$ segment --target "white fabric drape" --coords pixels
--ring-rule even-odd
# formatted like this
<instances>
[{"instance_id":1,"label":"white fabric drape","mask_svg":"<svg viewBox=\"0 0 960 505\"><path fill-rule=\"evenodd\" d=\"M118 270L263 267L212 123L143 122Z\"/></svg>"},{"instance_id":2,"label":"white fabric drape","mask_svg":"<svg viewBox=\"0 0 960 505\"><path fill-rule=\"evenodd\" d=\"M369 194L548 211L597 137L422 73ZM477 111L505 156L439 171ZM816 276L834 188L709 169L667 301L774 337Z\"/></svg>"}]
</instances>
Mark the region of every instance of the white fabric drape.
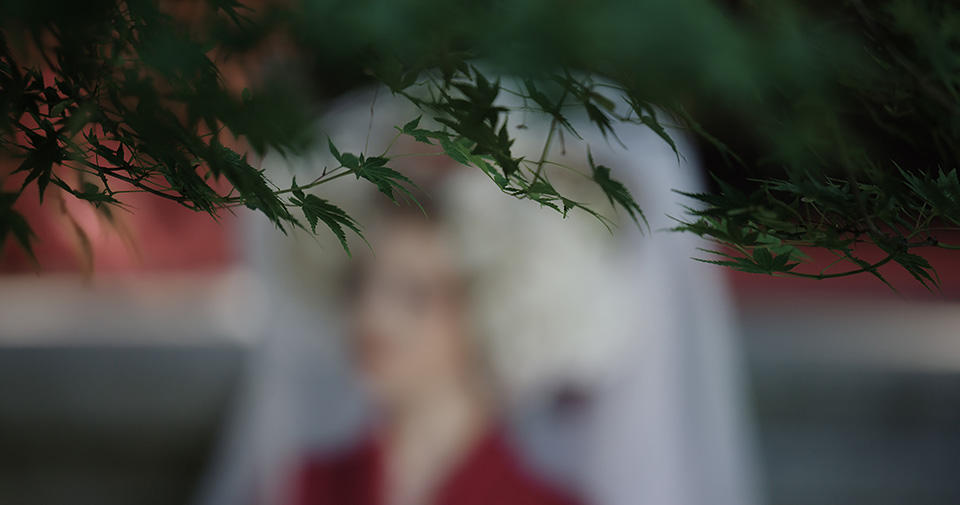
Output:
<instances>
[{"instance_id":1,"label":"white fabric drape","mask_svg":"<svg viewBox=\"0 0 960 505\"><path fill-rule=\"evenodd\" d=\"M585 486L598 505L734 505L759 503L758 468L754 460L751 421L746 400L745 379L732 303L719 268L691 260L704 254L696 249L707 245L696 236L662 231L677 224L667 216L680 216L690 201L673 191L695 192L704 190L694 152L686 146L683 136L674 131L683 159L679 164L671 148L652 132L640 126L626 126L617 133L627 149L615 145L606 151L593 151L596 162L620 168L618 174L640 202L655 233L640 236L634 231L629 259L624 265L624 277L636 291L633 298L643 306L626 314L643 337L632 340L633 349L624 352L609 381L599 389L587 429ZM584 134L589 143L602 145L596 135Z\"/></svg>"}]
</instances>

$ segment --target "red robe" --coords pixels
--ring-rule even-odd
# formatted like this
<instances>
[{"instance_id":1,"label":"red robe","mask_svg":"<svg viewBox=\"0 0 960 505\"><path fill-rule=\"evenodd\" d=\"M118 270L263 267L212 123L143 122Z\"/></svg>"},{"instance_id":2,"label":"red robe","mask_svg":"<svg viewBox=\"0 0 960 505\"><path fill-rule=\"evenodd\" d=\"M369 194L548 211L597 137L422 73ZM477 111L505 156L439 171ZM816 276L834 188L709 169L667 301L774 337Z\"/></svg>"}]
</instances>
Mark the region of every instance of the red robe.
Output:
<instances>
[{"instance_id":1,"label":"red robe","mask_svg":"<svg viewBox=\"0 0 960 505\"><path fill-rule=\"evenodd\" d=\"M492 430L477 443L436 491L429 505L577 505L576 501L539 480L524 469L500 432ZM297 479L296 505L385 505L381 449L375 442L368 442L356 448L331 457L309 459Z\"/></svg>"}]
</instances>

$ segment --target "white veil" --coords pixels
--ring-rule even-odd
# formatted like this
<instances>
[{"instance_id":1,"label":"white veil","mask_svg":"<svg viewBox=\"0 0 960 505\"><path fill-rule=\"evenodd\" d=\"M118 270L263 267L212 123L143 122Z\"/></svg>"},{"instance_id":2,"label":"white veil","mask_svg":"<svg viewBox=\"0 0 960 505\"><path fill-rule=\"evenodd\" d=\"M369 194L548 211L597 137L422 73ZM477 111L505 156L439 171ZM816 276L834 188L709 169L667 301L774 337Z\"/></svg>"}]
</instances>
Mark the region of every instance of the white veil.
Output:
<instances>
[{"instance_id":1,"label":"white veil","mask_svg":"<svg viewBox=\"0 0 960 505\"><path fill-rule=\"evenodd\" d=\"M610 166L636 197L649 221L651 234L627 226L618 230L627 246L617 266L627 308L620 311L621 323L635 335L620 349L591 389L588 407L571 424L543 440L564 443L562 449L541 446L540 459L556 465L593 505L755 505L759 503L759 474L753 455L751 426L736 327L723 276L717 268L690 260L704 243L695 236L661 231L674 225L667 215L681 215L687 200L672 190L698 191L703 189L696 158L680 132L672 132L682 156L680 163L669 145L644 126L626 125L616 132L623 145L606 139L582 118L572 118L598 164ZM350 440L364 420L364 407L352 391L339 349L328 336L339 331L312 299L294 285L304 280L291 278L287 241L264 220L249 213L243 248L261 315L251 334L258 335L251 347L248 383L203 486L197 494L196 505L280 504L297 458L308 449ZM382 148L376 135L366 139L370 118L370 93L346 102L332 113L337 131L355 133L335 136L342 151L360 152L366 143L373 153ZM381 93L377 106L377 128L390 128L412 118L379 113L392 105ZM542 140L546 125L527 119L526 137ZM321 165L323 156L295 161L293 169ZM322 255L343 254L333 246L315 252ZM538 428L528 438L536 442Z\"/></svg>"},{"instance_id":2,"label":"white veil","mask_svg":"<svg viewBox=\"0 0 960 505\"><path fill-rule=\"evenodd\" d=\"M745 364L741 359L734 310L720 270L716 267L691 260L705 242L694 235L657 231L644 237L634 234L636 257L623 273L638 290L636 296L647 308L632 312L637 329L646 333L646 338L633 340L633 352L625 352L611 379L599 391L589 423L585 470L589 472L585 484L598 505L724 505L759 504L759 477L754 455L751 420L746 399ZM684 158L678 166L675 154L664 141L645 128L633 125L617 132L628 148L594 153L597 162L624 168L619 173L643 207L653 230L662 230L676 225L667 215L679 216L689 201L672 190L695 192L704 190L695 156L680 134L672 133Z\"/></svg>"}]
</instances>

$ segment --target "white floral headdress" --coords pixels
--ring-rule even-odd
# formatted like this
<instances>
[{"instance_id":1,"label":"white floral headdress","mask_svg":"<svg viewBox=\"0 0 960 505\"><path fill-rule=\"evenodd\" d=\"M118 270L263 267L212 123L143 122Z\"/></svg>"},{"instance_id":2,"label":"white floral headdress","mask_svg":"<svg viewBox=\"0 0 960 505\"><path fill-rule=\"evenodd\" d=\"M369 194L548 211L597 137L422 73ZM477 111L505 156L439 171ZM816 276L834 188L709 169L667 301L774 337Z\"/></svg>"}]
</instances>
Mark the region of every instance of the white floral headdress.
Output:
<instances>
[{"instance_id":1,"label":"white floral headdress","mask_svg":"<svg viewBox=\"0 0 960 505\"><path fill-rule=\"evenodd\" d=\"M605 367L628 338L638 338L624 314L637 309L636 301L622 281L623 235L637 233L629 219L617 228L618 216L599 191L591 191L592 181L558 168L549 174L560 191L592 204L615 223L612 230L599 220L583 212L573 211L565 218L553 209L505 195L478 169L460 166L449 171L428 197L439 207L440 223L470 279L470 301L480 345L497 382L508 398L521 399L563 386L586 387L601 379ZM417 116L416 110L379 96L371 122L369 94L333 111L321 124L334 126L329 135L342 152L380 152L397 131L392 128ZM337 243L321 231L319 240L302 235L287 243L289 249L281 252L289 282L303 288L310 285L311 297L329 303L335 283L321 281L334 279L346 260ZM372 198L384 198L373 188L349 179L321 186L316 193L338 204L363 224L377 221ZM539 157L549 122L524 116L525 129L517 129L514 156ZM324 153L297 163L293 170L308 170L298 181L336 162ZM561 153L559 146L552 155L586 168L586 152ZM353 249L367 247L360 240L352 240ZM415 162L404 159L409 171L416 171Z\"/></svg>"}]
</instances>

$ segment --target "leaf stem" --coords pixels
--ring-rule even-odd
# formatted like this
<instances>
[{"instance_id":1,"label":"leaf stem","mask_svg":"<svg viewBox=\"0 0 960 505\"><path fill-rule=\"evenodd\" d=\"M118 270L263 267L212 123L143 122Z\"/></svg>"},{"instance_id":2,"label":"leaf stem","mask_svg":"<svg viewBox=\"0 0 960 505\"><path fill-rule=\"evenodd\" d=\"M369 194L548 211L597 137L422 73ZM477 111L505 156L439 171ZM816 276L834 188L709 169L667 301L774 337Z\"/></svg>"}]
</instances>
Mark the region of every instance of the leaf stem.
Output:
<instances>
[{"instance_id":1,"label":"leaf stem","mask_svg":"<svg viewBox=\"0 0 960 505\"><path fill-rule=\"evenodd\" d=\"M788 276L792 276L816 279L821 280L831 278L843 277L857 274L875 271L878 267L885 265L894 259L895 255L891 254L885 258L871 265L862 268L844 272L831 274L819 273L821 274L812 274L797 272L789 272L785 274Z\"/></svg>"}]
</instances>

